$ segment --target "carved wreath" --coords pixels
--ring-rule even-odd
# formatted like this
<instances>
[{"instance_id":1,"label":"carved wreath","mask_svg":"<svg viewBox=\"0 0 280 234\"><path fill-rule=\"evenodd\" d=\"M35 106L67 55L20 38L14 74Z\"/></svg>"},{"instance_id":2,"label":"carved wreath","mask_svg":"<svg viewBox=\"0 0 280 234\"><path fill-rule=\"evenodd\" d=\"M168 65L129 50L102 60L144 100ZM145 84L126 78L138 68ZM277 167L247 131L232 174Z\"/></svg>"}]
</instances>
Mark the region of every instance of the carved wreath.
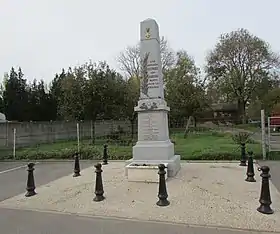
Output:
<instances>
[{"instance_id":1,"label":"carved wreath","mask_svg":"<svg viewBox=\"0 0 280 234\"><path fill-rule=\"evenodd\" d=\"M147 103L142 103L142 106L141 104L140 109L147 110L153 110L158 108L157 103L153 102L151 106L149 107L145 104Z\"/></svg>"}]
</instances>

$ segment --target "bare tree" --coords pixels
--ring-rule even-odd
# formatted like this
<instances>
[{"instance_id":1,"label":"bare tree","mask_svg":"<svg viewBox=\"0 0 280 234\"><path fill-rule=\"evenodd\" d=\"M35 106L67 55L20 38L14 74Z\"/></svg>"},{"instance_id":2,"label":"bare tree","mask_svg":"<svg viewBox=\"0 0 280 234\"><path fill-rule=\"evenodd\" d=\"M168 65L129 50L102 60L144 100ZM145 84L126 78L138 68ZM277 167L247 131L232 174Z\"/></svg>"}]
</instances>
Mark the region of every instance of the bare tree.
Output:
<instances>
[{"instance_id":1,"label":"bare tree","mask_svg":"<svg viewBox=\"0 0 280 234\"><path fill-rule=\"evenodd\" d=\"M175 64L176 60L174 51L169 47L169 44L167 40L163 37L161 37L160 42L160 51L161 55L162 65L163 72L170 68Z\"/></svg>"},{"instance_id":2,"label":"bare tree","mask_svg":"<svg viewBox=\"0 0 280 234\"><path fill-rule=\"evenodd\" d=\"M129 46L122 52L120 54L117 58L117 62L121 71L124 72L125 76L128 77L140 77L141 70L140 51L140 43L136 44L138 45L133 46ZM163 37L160 40L160 48L163 71L163 72L167 69L171 67L175 64L175 55L171 48L170 48L167 40Z\"/></svg>"},{"instance_id":3,"label":"bare tree","mask_svg":"<svg viewBox=\"0 0 280 234\"><path fill-rule=\"evenodd\" d=\"M121 52L117 59L118 64L121 71L124 72L126 77L139 77L140 73L140 49L139 45L135 45L137 46L130 46L126 48L123 52Z\"/></svg>"}]
</instances>

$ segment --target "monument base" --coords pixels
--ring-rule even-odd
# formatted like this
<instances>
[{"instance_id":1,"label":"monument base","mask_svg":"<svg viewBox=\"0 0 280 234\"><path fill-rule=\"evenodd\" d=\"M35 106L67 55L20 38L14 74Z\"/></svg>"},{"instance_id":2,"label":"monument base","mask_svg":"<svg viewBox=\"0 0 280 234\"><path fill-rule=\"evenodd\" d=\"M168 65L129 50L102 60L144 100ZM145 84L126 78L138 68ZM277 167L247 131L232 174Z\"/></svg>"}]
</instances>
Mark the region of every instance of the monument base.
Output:
<instances>
[{"instance_id":1,"label":"monument base","mask_svg":"<svg viewBox=\"0 0 280 234\"><path fill-rule=\"evenodd\" d=\"M133 159L136 160L146 160L148 161L153 160L157 160L159 161L164 160L168 160L174 156L174 144L169 140L165 140L167 141L138 141L134 147L133 145Z\"/></svg>"},{"instance_id":2,"label":"monument base","mask_svg":"<svg viewBox=\"0 0 280 234\"><path fill-rule=\"evenodd\" d=\"M167 160L137 160L133 158L127 161L126 160L125 173L126 178L127 177L128 181L133 181L152 182L158 182L158 167L156 167L160 164L165 164L167 167L167 177L173 177L177 174L181 167L180 162L180 155L174 155L173 157ZM147 165L148 166L143 166L143 165ZM137 171L138 172L133 172L133 171Z\"/></svg>"}]
</instances>

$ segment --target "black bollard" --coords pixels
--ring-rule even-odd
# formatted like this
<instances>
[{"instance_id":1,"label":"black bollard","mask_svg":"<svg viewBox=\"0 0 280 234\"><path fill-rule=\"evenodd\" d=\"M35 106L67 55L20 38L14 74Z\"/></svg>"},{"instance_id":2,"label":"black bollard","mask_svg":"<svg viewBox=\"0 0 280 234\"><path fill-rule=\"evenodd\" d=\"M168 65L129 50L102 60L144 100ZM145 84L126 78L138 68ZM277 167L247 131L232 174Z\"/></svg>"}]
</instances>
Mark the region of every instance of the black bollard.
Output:
<instances>
[{"instance_id":1,"label":"black bollard","mask_svg":"<svg viewBox=\"0 0 280 234\"><path fill-rule=\"evenodd\" d=\"M81 176L80 173L80 168L79 157L79 153L75 153L74 156L74 172L73 177L76 177Z\"/></svg>"},{"instance_id":2,"label":"black bollard","mask_svg":"<svg viewBox=\"0 0 280 234\"><path fill-rule=\"evenodd\" d=\"M106 144L104 145L103 154L103 163L101 164L106 165L108 164L108 145Z\"/></svg>"},{"instance_id":3,"label":"black bollard","mask_svg":"<svg viewBox=\"0 0 280 234\"><path fill-rule=\"evenodd\" d=\"M250 182L256 182L255 178L254 177L255 173L254 172L253 155L253 152L252 151L248 151L248 158L247 173L246 172L247 178L246 177L245 181Z\"/></svg>"},{"instance_id":4,"label":"black bollard","mask_svg":"<svg viewBox=\"0 0 280 234\"><path fill-rule=\"evenodd\" d=\"M171 203L167 200L168 196L166 186L165 175L166 173L165 168L166 168L164 164L159 164L158 169L159 167L158 175L159 173L159 186L158 197L159 199L157 203L155 203L159 206L167 206Z\"/></svg>"},{"instance_id":5,"label":"black bollard","mask_svg":"<svg viewBox=\"0 0 280 234\"><path fill-rule=\"evenodd\" d=\"M28 174L27 185L26 189L27 191L25 195L26 197L30 197L36 195L35 188L35 184L34 175L33 171L35 170L34 167L35 164L34 163L30 163L26 166L28 166L28 170L27 168Z\"/></svg>"},{"instance_id":6,"label":"black bollard","mask_svg":"<svg viewBox=\"0 0 280 234\"><path fill-rule=\"evenodd\" d=\"M257 169L262 172L260 176L262 177L262 182L260 200L259 198L260 205L257 209L260 213L267 214L272 214L275 212L271 209L270 205L272 204L270 193L269 184L269 178L272 176L269 174L269 170L270 170L268 166L262 166L262 167Z\"/></svg>"},{"instance_id":7,"label":"black bollard","mask_svg":"<svg viewBox=\"0 0 280 234\"><path fill-rule=\"evenodd\" d=\"M240 166L247 166L246 163L246 153L245 149L246 151L246 147L245 143L242 143L241 146L241 155Z\"/></svg>"},{"instance_id":8,"label":"black bollard","mask_svg":"<svg viewBox=\"0 0 280 234\"><path fill-rule=\"evenodd\" d=\"M96 175L95 191L95 195L96 195L93 200L93 201L98 202L103 200L106 198L103 195L104 193L102 179L102 170L101 167L103 166L99 163L95 165L96 171L95 169Z\"/></svg>"}]
</instances>

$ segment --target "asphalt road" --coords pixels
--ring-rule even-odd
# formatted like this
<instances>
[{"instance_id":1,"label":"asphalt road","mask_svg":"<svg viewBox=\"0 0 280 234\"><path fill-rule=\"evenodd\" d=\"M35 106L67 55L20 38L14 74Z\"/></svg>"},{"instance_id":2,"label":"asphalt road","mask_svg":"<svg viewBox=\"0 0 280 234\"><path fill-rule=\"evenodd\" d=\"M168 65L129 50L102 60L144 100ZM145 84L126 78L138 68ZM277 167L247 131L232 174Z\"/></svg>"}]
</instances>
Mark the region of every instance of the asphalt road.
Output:
<instances>
[{"instance_id":1,"label":"asphalt road","mask_svg":"<svg viewBox=\"0 0 280 234\"><path fill-rule=\"evenodd\" d=\"M280 192L280 161L258 161L258 163L261 167L262 166L264 165L269 166L270 170L271 178L272 183L273 183L279 192ZM259 173L257 172L255 172L257 177L258 175L259 177Z\"/></svg>"},{"instance_id":2,"label":"asphalt road","mask_svg":"<svg viewBox=\"0 0 280 234\"><path fill-rule=\"evenodd\" d=\"M0 171L1 175L3 172L4 174L6 170L14 170L19 167L25 165L24 163L19 161L20 162L0 162Z\"/></svg>"},{"instance_id":3,"label":"asphalt road","mask_svg":"<svg viewBox=\"0 0 280 234\"><path fill-rule=\"evenodd\" d=\"M0 221L1 233L10 234L75 234L79 233L84 234L141 234L150 234L234 234L238 233L243 234L261 234L260 232L244 231L211 228L199 227L190 227L186 225L161 223L159 222L148 222L117 219L101 218L91 218L71 215L67 215L29 211L4 209L0 209Z\"/></svg>"},{"instance_id":4,"label":"asphalt road","mask_svg":"<svg viewBox=\"0 0 280 234\"><path fill-rule=\"evenodd\" d=\"M25 192L27 179L26 162L0 162L0 202L4 200L14 196ZM34 173L35 183L37 187L48 183L59 178L67 175L73 173L73 162L40 162L35 165L35 169ZM93 165L93 162L85 161L81 161L81 169L89 167Z\"/></svg>"}]
</instances>

